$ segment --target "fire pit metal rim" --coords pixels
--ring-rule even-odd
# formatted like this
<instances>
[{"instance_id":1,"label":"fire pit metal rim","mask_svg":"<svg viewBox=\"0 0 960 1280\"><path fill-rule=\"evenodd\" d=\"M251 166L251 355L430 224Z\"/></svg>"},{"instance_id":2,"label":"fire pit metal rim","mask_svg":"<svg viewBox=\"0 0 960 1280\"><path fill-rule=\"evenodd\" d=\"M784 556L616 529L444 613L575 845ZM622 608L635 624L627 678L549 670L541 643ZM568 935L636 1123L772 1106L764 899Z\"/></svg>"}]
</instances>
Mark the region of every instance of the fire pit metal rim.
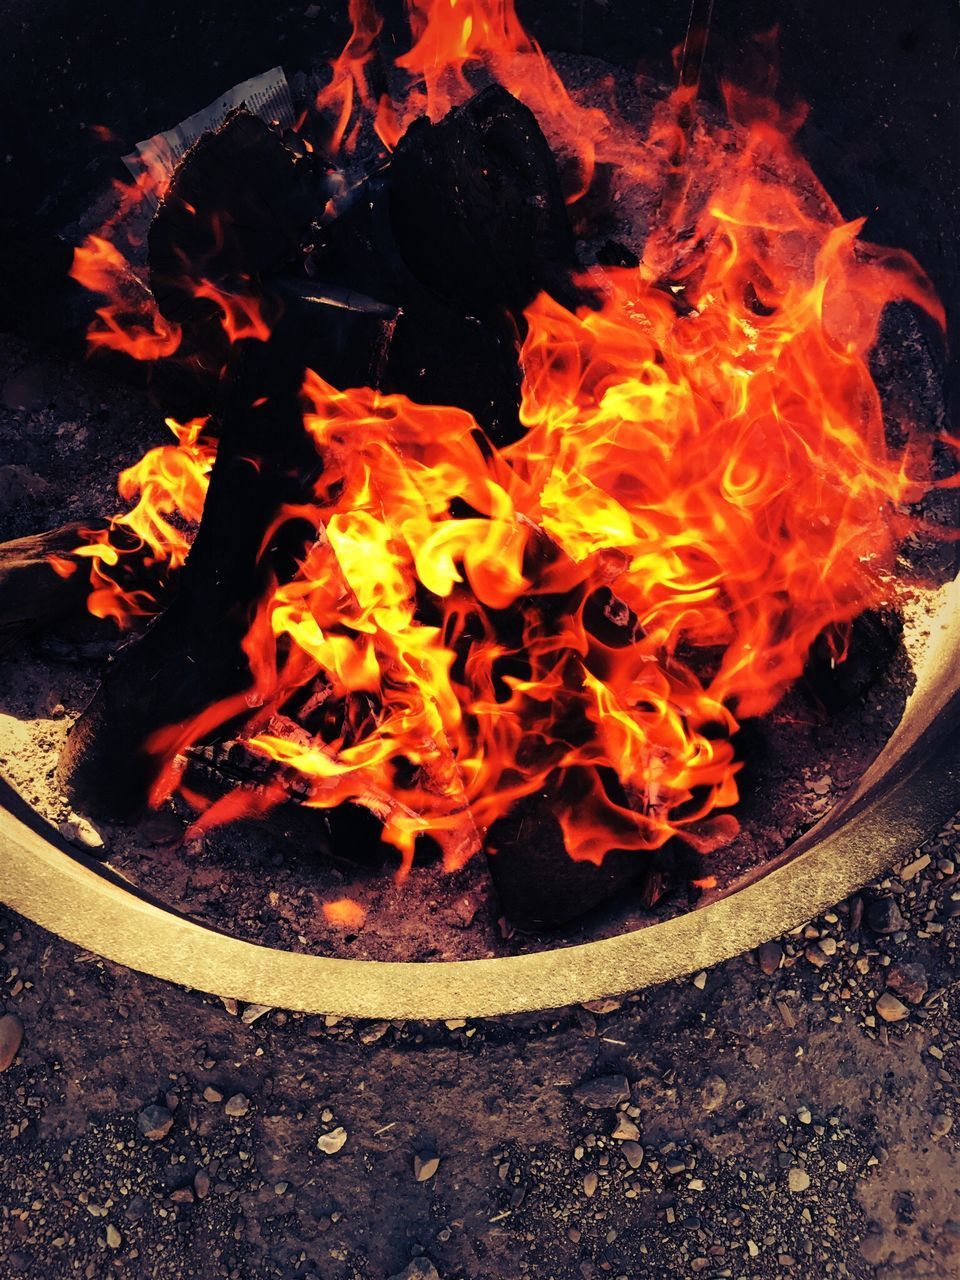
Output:
<instances>
[{"instance_id":1,"label":"fire pit metal rim","mask_svg":"<svg viewBox=\"0 0 960 1280\"><path fill-rule=\"evenodd\" d=\"M40 926L106 958L151 975L213 994L268 1006L357 1017L439 1019L461 1016L477 1017L557 1007L627 992L713 966L797 926L862 887L934 832L960 808L960 578L949 587L943 607L931 627L933 639L900 725L853 795L794 846L793 855L744 888L685 915L612 938L513 957L436 963L361 961L276 950L219 933L157 905L65 854L6 810L0 809L0 901Z\"/></svg>"}]
</instances>

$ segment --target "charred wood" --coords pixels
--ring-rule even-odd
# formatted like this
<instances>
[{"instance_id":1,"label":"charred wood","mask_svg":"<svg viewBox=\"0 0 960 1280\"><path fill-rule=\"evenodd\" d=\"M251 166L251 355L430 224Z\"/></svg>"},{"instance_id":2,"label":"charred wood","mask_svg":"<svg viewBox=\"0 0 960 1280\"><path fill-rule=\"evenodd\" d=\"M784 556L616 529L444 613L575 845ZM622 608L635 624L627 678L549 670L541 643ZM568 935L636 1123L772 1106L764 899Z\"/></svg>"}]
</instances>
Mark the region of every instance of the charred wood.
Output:
<instances>
[{"instance_id":1,"label":"charred wood","mask_svg":"<svg viewBox=\"0 0 960 1280\"><path fill-rule=\"evenodd\" d=\"M543 289L572 304L581 299L569 282L576 267L573 242L554 159L532 113L503 89L493 85L435 124L419 119L402 138L389 166L361 184L340 216L320 229L306 268L317 279L356 289L396 305L400 312L384 375L383 389L406 394L418 402L456 405L472 413L496 446L521 435L518 414L520 379L517 357L523 334L523 308Z\"/></svg>"},{"instance_id":2,"label":"charred wood","mask_svg":"<svg viewBox=\"0 0 960 1280\"><path fill-rule=\"evenodd\" d=\"M87 540L85 530L106 528L105 520L84 523L72 523L57 529L0 544L0 655L8 650L29 634L60 622L67 617L85 612L90 583L88 564L71 553ZM52 555L62 567L58 573L51 563Z\"/></svg>"},{"instance_id":3,"label":"charred wood","mask_svg":"<svg viewBox=\"0 0 960 1280\"><path fill-rule=\"evenodd\" d=\"M198 534L181 574L176 600L142 637L123 650L69 736L61 761L61 778L77 805L99 814L119 818L131 817L145 805L158 764L144 747L154 730L189 719L213 703L248 689L252 676L242 646L256 604L272 577L290 576L312 530L288 523L263 547L271 523L282 506L308 500L322 463L303 426L300 388L308 365L344 385L375 384L394 318L382 310L349 310L291 286L283 300L284 314L266 343L248 339L236 345L236 361L221 419L221 441Z\"/></svg>"}]
</instances>

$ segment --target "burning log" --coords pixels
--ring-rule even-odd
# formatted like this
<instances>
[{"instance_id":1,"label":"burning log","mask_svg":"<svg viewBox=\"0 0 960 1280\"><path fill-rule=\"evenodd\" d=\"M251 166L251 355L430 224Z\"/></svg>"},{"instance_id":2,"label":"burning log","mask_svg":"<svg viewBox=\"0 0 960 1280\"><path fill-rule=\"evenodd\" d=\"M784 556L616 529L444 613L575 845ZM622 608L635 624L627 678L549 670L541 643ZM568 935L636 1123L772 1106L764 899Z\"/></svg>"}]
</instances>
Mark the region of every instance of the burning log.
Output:
<instances>
[{"instance_id":1,"label":"burning log","mask_svg":"<svg viewBox=\"0 0 960 1280\"><path fill-rule=\"evenodd\" d=\"M600 864L589 861L574 861L569 855L554 808L561 797L568 802L570 779L556 771L543 792L517 801L508 814L491 825L485 844L491 876L503 911L511 923L523 929L553 928L572 921L636 885L650 871L648 859L638 859L635 852L610 848Z\"/></svg>"},{"instance_id":2,"label":"burning log","mask_svg":"<svg viewBox=\"0 0 960 1280\"><path fill-rule=\"evenodd\" d=\"M30 633L55 624L70 616L84 612L90 585L89 573L80 558L72 554L85 540L86 531L95 528L107 528L104 520L82 523L72 523L53 530L0 544L0 654L4 653Z\"/></svg>"},{"instance_id":3,"label":"burning log","mask_svg":"<svg viewBox=\"0 0 960 1280\"><path fill-rule=\"evenodd\" d=\"M311 159L294 153L256 116L242 109L231 114L220 128L203 135L182 159L151 223L148 240L151 291L163 317L184 330L186 344L205 367L218 371L227 363L231 343L246 324L249 328L265 322L252 308L252 299L263 305L265 283L299 264L301 243L316 209L322 207L329 193L316 172Z\"/></svg>"},{"instance_id":4,"label":"burning log","mask_svg":"<svg viewBox=\"0 0 960 1280\"><path fill-rule=\"evenodd\" d=\"M360 185L343 214L321 230L307 265L312 276L395 303L400 313L384 372L383 390L405 393L419 403L458 405L471 413L497 446L522 435L518 420L520 377L517 358L523 331L523 309L542 289L570 302L581 298L569 281L577 261L555 161L532 112L499 86L491 86L435 124L418 119L402 138L389 166Z\"/></svg>"},{"instance_id":5,"label":"burning log","mask_svg":"<svg viewBox=\"0 0 960 1280\"><path fill-rule=\"evenodd\" d=\"M242 647L254 607L271 577L289 576L309 536L300 525L269 534L280 507L307 499L321 464L315 448L303 428L300 391L306 366L323 366L346 384L376 382L394 318L387 308L349 309L291 286L286 293L284 314L266 343L250 338L237 344L236 362L221 419L221 440L200 527L181 576L177 598L142 637L124 649L70 735L61 762L61 779L79 806L120 819L142 809L157 768L145 745L155 729L188 719L222 699L235 697L250 684L249 662ZM238 712L251 710L241 699Z\"/></svg>"},{"instance_id":6,"label":"burning log","mask_svg":"<svg viewBox=\"0 0 960 1280\"><path fill-rule=\"evenodd\" d=\"M177 600L146 634L123 652L69 738L60 773L77 805L120 818L137 811L145 801L157 766L144 746L156 729L191 718L249 687L251 667L242 646L256 604L271 580L291 575L310 535L289 522L275 540L268 533L280 508L309 500L321 463L303 424L299 395L306 367L316 369L337 386L377 386L471 409L498 440L515 437L519 386L517 326L520 309L547 282L560 292L573 264L572 242L552 155L531 113L503 90L491 88L434 126L420 121L399 146L387 180L379 179L331 229L308 264L326 282L312 291L297 279L263 280L294 253L308 190L293 156L255 119L240 113L189 153L151 230L152 280L166 318L209 335L213 319L238 343L228 401L221 414L221 443L199 532L181 577ZM247 295L242 306L247 328L232 315L238 281ZM252 156L264 171L246 190ZM483 175L479 192L467 180L467 171ZM265 315L281 315L267 339ZM215 211L226 190L228 215ZM244 159L242 175L225 178Z\"/></svg>"}]
</instances>

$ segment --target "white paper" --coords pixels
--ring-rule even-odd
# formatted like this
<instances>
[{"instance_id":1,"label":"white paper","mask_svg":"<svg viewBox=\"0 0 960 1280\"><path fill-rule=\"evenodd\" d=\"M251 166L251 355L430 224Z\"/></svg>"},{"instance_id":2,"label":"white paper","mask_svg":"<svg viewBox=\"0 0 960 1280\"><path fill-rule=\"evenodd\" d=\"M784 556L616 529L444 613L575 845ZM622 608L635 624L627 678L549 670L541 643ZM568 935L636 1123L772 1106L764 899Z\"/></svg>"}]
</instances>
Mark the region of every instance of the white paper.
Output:
<instances>
[{"instance_id":1,"label":"white paper","mask_svg":"<svg viewBox=\"0 0 960 1280\"><path fill-rule=\"evenodd\" d=\"M185 153L204 133L218 128L232 111L244 107L268 124L283 127L292 127L295 120L293 103L289 85L282 67L277 66L235 86L206 107L172 128L138 143L135 152L123 157L124 163L137 180L146 172L151 176L150 193L154 204L168 184L179 161Z\"/></svg>"}]
</instances>

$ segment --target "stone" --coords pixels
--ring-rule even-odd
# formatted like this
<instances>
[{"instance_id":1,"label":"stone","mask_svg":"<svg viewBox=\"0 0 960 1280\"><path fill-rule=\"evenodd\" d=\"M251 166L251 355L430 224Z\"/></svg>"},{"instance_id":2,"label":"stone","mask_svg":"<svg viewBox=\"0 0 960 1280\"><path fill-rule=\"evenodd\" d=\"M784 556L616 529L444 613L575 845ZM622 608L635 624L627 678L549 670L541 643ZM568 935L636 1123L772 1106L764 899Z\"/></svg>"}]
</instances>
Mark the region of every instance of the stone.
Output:
<instances>
[{"instance_id":1,"label":"stone","mask_svg":"<svg viewBox=\"0 0 960 1280\"><path fill-rule=\"evenodd\" d=\"M4 1072L10 1067L17 1055L21 1046L24 1032L24 1024L17 1014L5 1014L0 1019L0 1072Z\"/></svg>"},{"instance_id":2,"label":"stone","mask_svg":"<svg viewBox=\"0 0 960 1280\"><path fill-rule=\"evenodd\" d=\"M887 988L912 1004L919 1004L927 994L929 984L924 966L918 963L906 962L898 962L891 966L887 972L886 979Z\"/></svg>"},{"instance_id":3,"label":"stone","mask_svg":"<svg viewBox=\"0 0 960 1280\"><path fill-rule=\"evenodd\" d=\"M138 1128L143 1137L151 1141L159 1141L166 1137L173 1125L173 1114L165 1107L153 1104L142 1109L138 1116Z\"/></svg>"},{"instance_id":4,"label":"stone","mask_svg":"<svg viewBox=\"0 0 960 1280\"><path fill-rule=\"evenodd\" d=\"M189 1187L183 1187L175 1189L171 1194L170 1198L173 1203L180 1204L189 1204L193 1203L195 1198L193 1189Z\"/></svg>"},{"instance_id":5,"label":"stone","mask_svg":"<svg viewBox=\"0 0 960 1280\"><path fill-rule=\"evenodd\" d=\"M415 1154L413 1165L416 1182L425 1182L430 1180L438 1171L440 1159L435 1153L424 1151Z\"/></svg>"},{"instance_id":6,"label":"stone","mask_svg":"<svg viewBox=\"0 0 960 1280\"><path fill-rule=\"evenodd\" d=\"M222 1092L212 1086L206 1086L203 1091L203 1097L207 1102L214 1103L218 1103L223 1100L223 1096Z\"/></svg>"},{"instance_id":7,"label":"stone","mask_svg":"<svg viewBox=\"0 0 960 1280\"><path fill-rule=\"evenodd\" d=\"M390 1277L389 1280L440 1280L439 1274L431 1261L425 1257L419 1257L412 1260L406 1268Z\"/></svg>"},{"instance_id":8,"label":"stone","mask_svg":"<svg viewBox=\"0 0 960 1280\"><path fill-rule=\"evenodd\" d=\"M229 1098L225 1104L224 1111L226 1115L232 1118L240 1118L246 1115L249 1109L249 1099L242 1093L237 1093Z\"/></svg>"},{"instance_id":9,"label":"stone","mask_svg":"<svg viewBox=\"0 0 960 1280\"><path fill-rule=\"evenodd\" d=\"M938 1113L932 1118L931 1129L932 1136L936 1139L942 1138L948 1134L952 1128L953 1122L952 1117L944 1113Z\"/></svg>"},{"instance_id":10,"label":"stone","mask_svg":"<svg viewBox=\"0 0 960 1280\"><path fill-rule=\"evenodd\" d=\"M582 1184L584 1193L588 1198L592 1198L596 1191L598 1186L598 1174L594 1171L589 1171L583 1178Z\"/></svg>"},{"instance_id":11,"label":"stone","mask_svg":"<svg viewBox=\"0 0 960 1280\"><path fill-rule=\"evenodd\" d=\"M699 1108L704 1114L711 1114L717 1111L723 1104L726 1098L728 1089L725 1080L717 1074L710 1074L704 1080L699 1090L697 1100Z\"/></svg>"},{"instance_id":12,"label":"stone","mask_svg":"<svg viewBox=\"0 0 960 1280\"><path fill-rule=\"evenodd\" d=\"M250 1026L273 1010L273 1006L268 1006L256 1004L249 1004L243 1011L241 1015L241 1021L246 1025Z\"/></svg>"},{"instance_id":13,"label":"stone","mask_svg":"<svg viewBox=\"0 0 960 1280\"><path fill-rule=\"evenodd\" d=\"M767 976L772 976L780 967L783 957L783 949L778 941L770 941L760 945L757 951L757 956L760 969Z\"/></svg>"},{"instance_id":14,"label":"stone","mask_svg":"<svg viewBox=\"0 0 960 1280\"><path fill-rule=\"evenodd\" d=\"M359 1038L362 1044L372 1044L382 1039L390 1029L391 1024L387 1021L375 1021L364 1026L359 1032Z\"/></svg>"},{"instance_id":15,"label":"stone","mask_svg":"<svg viewBox=\"0 0 960 1280\"><path fill-rule=\"evenodd\" d=\"M808 1125L812 1124L812 1114L809 1108L802 1104L796 1111L797 1118L801 1124Z\"/></svg>"},{"instance_id":16,"label":"stone","mask_svg":"<svg viewBox=\"0 0 960 1280\"><path fill-rule=\"evenodd\" d=\"M641 1135L638 1127L629 1117L622 1114L618 1114L616 1125L611 1135L612 1138L618 1141L638 1141Z\"/></svg>"},{"instance_id":17,"label":"stone","mask_svg":"<svg viewBox=\"0 0 960 1280\"><path fill-rule=\"evenodd\" d=\"M112 1249L119 1249L122 1243L122 1235L113 1223L107 1225L106 1232L106 1241L108 1246Z\"/></svg>"},{"instance_id":18,"label":"stone","mask_svg":"<svg viewBox=\"0 0 960 1280\"><path fill-rule=\"evenodd\" d=\"M828 957L822 949L819 943L808 945L804 950L804 955L808 962L816 968L823 968L828 962Z\"/></svg>"},{"instance_id":19,"label":"stone","mask_svg":"<svg viewBox=\"0 0 960 1280\"><path fill-rule=\"evenodd\" d=\"M864 918L867 925L875 934L892 934L904 928L905 921L894 898L886 895L872 899L865 907Z\"/></svg>"},{"instance_id":20,"label":"stone","mask_svg":"<svg viewBox=\"0 0 960 1280\"><path fill-rule=\"evenodd\" d=\"M201 1168L197 1172L194 1178L194 1190L197 1198L203 1200L209 1194L210 1184L210 1177L206 1170Z\"/></svg>"},{"instance_id":21,"label":"stone","mask_svg":"<svg viewBox=\"0 0 960 1280\"><path fill-rule=\"evenodd\" d=\"M641 1145L634 1141L627 1141L622 1144L621 1150L631 1169L638 1169L644 1160L644 1151Z\"/></svg>"},{"instance_id":22,"label":"stone","mask_svg":"<svg viewBox=\"0 0 960 1280\"><path fill-rule=\"evenodd\" d=\"M327 1155L332 1156L341 1150L347 1139L347 1133L341 1125L317 1138L317 1147Z\"/></svg>"},{"instance_id":23,"label":"stone","mask_svg":"<svg viewBox=\"0 0 960 1280\"><path fill-rule=\"evenodd\" d=\"M148 815L139 825L137 831L138 837L152 847L164 847L179 844L183 837L184 825L171 810L161 810Z\"/></svg>"},{"instance_id":24,"label":"stone","mask_svg":"<svg viewBox=\"0 0 960 1280\"><path fill-rule=\"evenodd\" d=\"M707 979L707 975L705 971L701 971L691 979L694 987L701 991L705 989Z\"/></svg>"},{"instance_id":25,"label":"stone","mask_svg":"<svg viewBox=\"0 0 960 1280\"><path fill-rule=\"evenodd\" d=\"M145 1215L149 1207L148 1202L143 1196L136 1195L131 1198L124 1211L125 1217L132 1222L139 1222Z\"/></svg>"},{"instance_id":26,"label":"stone","mask_svg":"<svg viewBox=\"0 0 960 1280\"><path fill-rule=\"evenodd\" d=\"M614 1108L622 1102L628 1101L630 1097L629 1085L624 1075L606 1075L583 1081L572 1090L574 1099L587 1108L595 1110Z\"/></svg>"},{"instance_id":27,"label":"stone","mask_svg":"<svg viewBox=\"0 0 960 1280\"><path fill-rule=\"evenodd\" d=\"M86 852L96 855L103 855L106 850L106 843L103 837L87 818L77 815L71 814L69 818L59 824L59 831L65 840Z\"/></svg>"},{"instance_id":28,"label":"stone","mask_svg":"<svg viewBox=\"0 0 960 1280\"><path fill-rule=\"evenodd\" d=\"M897 1022L907 1018L909 1014L909 1009L903 1002L888 992L884 992L876 1002L875 1007L877 1014L884 1020L888 1022Z\"/></svg>"},{"instance_id":29,"label":"stone","mask_svg":"<svg viewBox=\"0 0 960 1280\"><path fill-rule=\"evenodd\" d=\"M791 1193L797 1194L806 1191L810 1186L811 1181L809 1175L806 1170L798 1166L792 1166L788 1171L788 1188Z\"/></svg>"}]
</instances>

